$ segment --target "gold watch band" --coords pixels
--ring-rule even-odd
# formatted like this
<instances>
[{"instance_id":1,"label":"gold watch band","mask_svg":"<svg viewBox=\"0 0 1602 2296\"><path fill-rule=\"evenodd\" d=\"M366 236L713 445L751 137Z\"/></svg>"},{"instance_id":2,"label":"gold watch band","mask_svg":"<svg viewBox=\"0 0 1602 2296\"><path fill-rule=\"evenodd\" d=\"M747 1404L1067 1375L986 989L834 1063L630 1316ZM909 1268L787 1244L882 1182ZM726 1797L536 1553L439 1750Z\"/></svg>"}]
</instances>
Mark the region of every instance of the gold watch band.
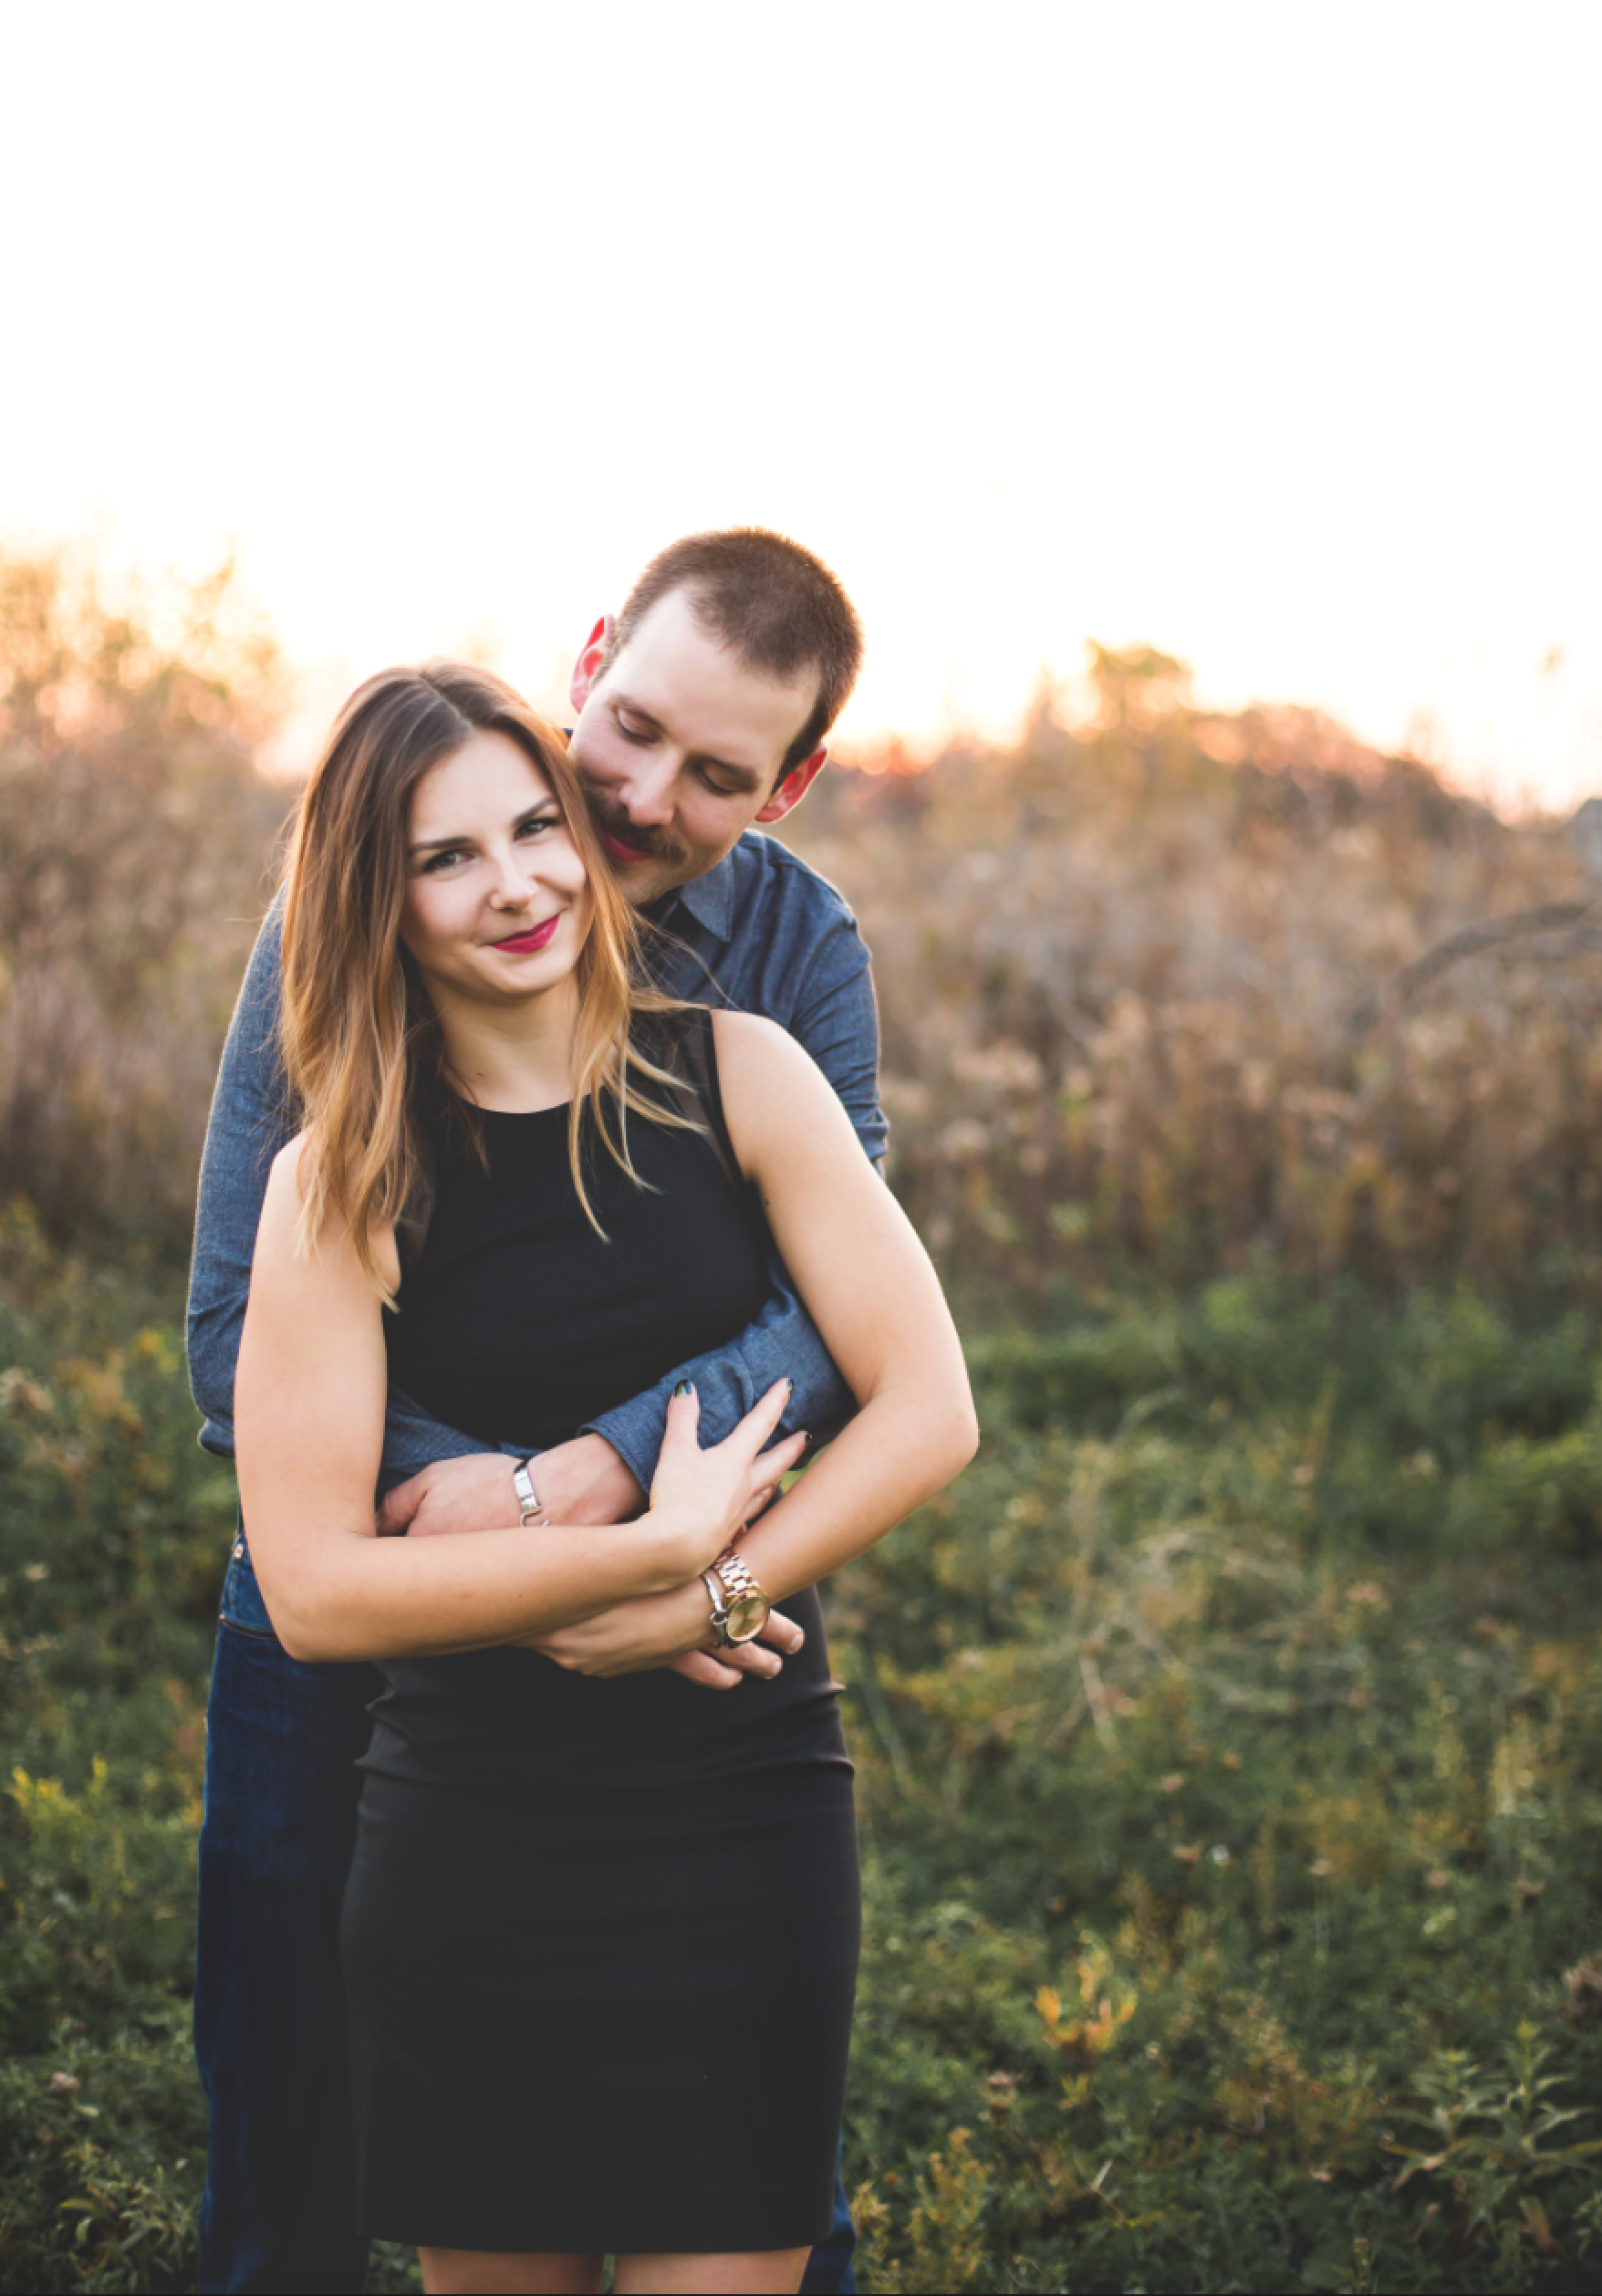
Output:
<instances>
[{"instance_id":1,"label":"gold watch band","mask_svg":"<svg viewBox=\"0 0 1602 2296\"><path fill-rule=\"evenodd\" d=\"M733 1548L725 1549L702 1579L713 1599L713 1623L720 1646L754 1640L765 1625L772 1607L768 1596Z\"/></svg>"},{"instance_id":2,"label":"gold watch band","mask_svg":"<svg viewBox=\"0 0 1602 2296\"><path fill-rule=\"evenodd\" d=\"M766 1600L764 1591L734 1548L730 1546L719 1556L711 1567L725 1589L741 1595L753 1595Z\"/></svg>"}]
</instances>

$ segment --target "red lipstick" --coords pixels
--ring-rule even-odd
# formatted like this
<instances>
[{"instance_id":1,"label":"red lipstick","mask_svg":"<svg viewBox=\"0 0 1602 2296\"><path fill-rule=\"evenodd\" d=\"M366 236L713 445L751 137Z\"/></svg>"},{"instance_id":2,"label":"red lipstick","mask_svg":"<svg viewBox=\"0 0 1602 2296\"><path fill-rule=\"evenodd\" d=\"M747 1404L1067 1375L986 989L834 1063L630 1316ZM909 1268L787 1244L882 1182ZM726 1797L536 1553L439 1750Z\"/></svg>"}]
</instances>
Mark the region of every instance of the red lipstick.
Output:
<instances>
[{"instance_id":1,"label":"red lipstick","mask_svg":"<svg viewBox=\"0 0 1602 2296\"><path fill-rule=\"evenodd\" d=\"M626 866L651 857L646 850L630 845L604 827L599 829L599 836L604 846L615 861Z\"/></svg>"},{"instance_id":2,"label":"red lipstick","mask_svg":"<svg viewBox=\"0 0 1602 2296\"><path fill-rule=\"evenodd\" d=\"M491 944L492 947L501 952L516 955L538 951L546 947L554 936L563 913L558 911L536 925L522 933Z\"/></svg>"}]
</instances>

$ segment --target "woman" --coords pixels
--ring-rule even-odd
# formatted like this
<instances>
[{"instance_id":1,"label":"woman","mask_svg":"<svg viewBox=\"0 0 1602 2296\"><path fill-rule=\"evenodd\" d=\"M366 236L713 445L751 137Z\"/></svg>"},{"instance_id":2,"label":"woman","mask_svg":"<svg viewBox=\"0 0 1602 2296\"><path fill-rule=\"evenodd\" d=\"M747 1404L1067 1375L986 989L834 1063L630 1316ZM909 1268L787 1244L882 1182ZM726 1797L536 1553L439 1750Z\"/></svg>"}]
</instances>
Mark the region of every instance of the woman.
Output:
<instances>
[{"instance_id":1,"label":"woman","mask_svg":"<svg viewBox=\"0 0 1602 2296\"><path fill-rule=\"evenodd\" d=\"M348 702L301 802L285 917L284 1052L307 1126L275 1163L259 1234L236 1389L239 1480L257 1572L278 1633L298 1658L383 1663L344 1924L362 2224L371 2235L418 2242L428 2290L598 2289L603 2253L617 2253L617 2289L792 2289L829 2222L859 1925L850 1778L813 1586L957 1473L977 1439L961 1353L931 1268L820 1074L783 1030L748 1017L680 1007L634 988L637 925L608 872L561 743L506 686L480 670L447 665L376 677ZM806 1438L767 1448L785 1401L777 1387L721 1446L698 1448L694 1396L675 1398L646 1514L599 1531L544 1522L458 1539L378 1542L371 1516L388 1381L481 1440L551 1443L745 1326L761 1304L770 1231L861 1410L789 1493L761 1512ZM741 1666L719 1697L665 1669L676 1654L715 1648Z\"/></svg>"}]
</instances>

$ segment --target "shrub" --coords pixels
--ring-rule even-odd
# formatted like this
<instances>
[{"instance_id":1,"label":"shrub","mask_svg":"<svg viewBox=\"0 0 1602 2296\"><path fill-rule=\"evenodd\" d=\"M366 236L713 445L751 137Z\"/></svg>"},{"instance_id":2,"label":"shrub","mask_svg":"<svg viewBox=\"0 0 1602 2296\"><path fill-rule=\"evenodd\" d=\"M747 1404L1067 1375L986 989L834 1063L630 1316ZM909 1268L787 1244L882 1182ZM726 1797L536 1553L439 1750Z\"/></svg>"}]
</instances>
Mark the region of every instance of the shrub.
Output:
<instances>
[{"instance_id":1,"label":"shrub","mask_svg":"<svg viewBox=\"0 0 1602 2296\"><path fill-rule=\"evenodd\" d=\"M920 774L897 755L861 762L891 769L827 777L785 830L851 897L876 959L897 1184L949 1266L1027 1293L1067 1274L1094 1286L1142 1268L1189 1285L1246 1264L1254 1249L1320 1282L1351 1270L1390 1296L1466 1271L1496 1292L1553 1282L1602 1289L1597 1239L1602 1185L1591 1148L1602 1112L1602 939L1583 856L1550 821L1507 823L1444 788L1415 760L1376 756L1310 712L1253 710L1224 718L1191 706L1180 664L1141 649L1094 656L1091 713L1076 718L1049 693L1014 749L954 745Z\"/></svg>"},{"instance_id":2,"label":"shrub","mask_svg":"<svg viewBox=\"0 0 1602 2296\"><path fill-rule=\"evenodd\" d=\"M0 558L0 1196L24 1191L57 1233L94 1222L181 1246L187 1229L203 1127L224 1031L260 910L264 862L283 801L254 770L253 758L277 714L280 684L275 650L228 566L201 584L133 588L113 606L88 564L59 552Z\"/></svg>"},{"instance_id":3,"label":"shrub","mask_svg":"<svg viewBox=\"0 0 1602 2296\"><path fill-rule=\"evenodd\" d=\"M1043 1332L1045 1363L1072 1360L1102 1431L1083 1435L1043 1407L1017 1332L979 1343L988 1442L962 1485L837 1578L830 1594L834 1665L848 1680L867 1855L869 1932L851 2082L848 2152L862 2193L866 2288L1571 2288L1593 2284L1602 2254L1595 2176L1602 1988L1593 1982L1602 1806L1602 1668L1597 1660L1594 1482L1596 1335L1582 1317L1543 1335L1461 1290L1391 1311L1353 1290L1324 1300L1262 1275L1152 1308L1108 1307L1101 1369L1077 1309L1070 1351ZM1420 2131L1457 2065L1471 2100L1449 2145ZM1016 1372L1023 1424L1006 1411Z\"/></svg>"}]
</instances>

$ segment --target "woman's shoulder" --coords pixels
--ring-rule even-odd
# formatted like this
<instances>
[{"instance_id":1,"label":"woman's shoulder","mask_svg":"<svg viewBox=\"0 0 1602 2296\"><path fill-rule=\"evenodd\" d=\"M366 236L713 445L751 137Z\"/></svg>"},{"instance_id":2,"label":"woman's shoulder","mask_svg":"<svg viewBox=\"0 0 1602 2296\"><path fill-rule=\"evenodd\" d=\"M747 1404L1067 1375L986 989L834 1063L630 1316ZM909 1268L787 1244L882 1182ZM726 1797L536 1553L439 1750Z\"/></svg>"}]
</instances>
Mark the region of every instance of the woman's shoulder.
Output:
<instances>
[{"instance_id":1,"label":"woman's shoulder","mask_svg":"<svg viewBox=\"0 0 1602 2296\"><path fill-rule=\"evenodd\" d=\"M780 1023L755 1014L719 1009L707 1015L721 1071L726 1082L732 1073L795 1089L810 1077L825 1082L810 1056Z\"/></svg>"},{"instance_id":2,"label":"woman's shoulder","mask_svg":"<svg viewBox=\"0 0 1602 2296\"><path fill-rule=\"evenodd\" d=\"M306 1235L304 1212L314 1185L317 1143L316 1129L309 1126L292 1137L274 1156L269 1171L257 1236L257 1260L318 1264L330 1273L360 1271L359 1259L344 1218L333 1204L326 1204L315 1236ZM377 1268L391 1290L397 1288L400 1271L393 1222L374 1223L370 1243Z\"/></svg>"},{"instance_id":3,"label":"woman's shoulder","mask_svg":"<svg viewBox=\"0 0 1602 2296\"><path fill-rule=\"evenodd\" d=\"M760 1016L720 1010L710 1016L724 1112L740 1162L748 1174L759 1169L765 1156L783 1153L785 1143L802 1131L833 1132L837 1121L850 1127L830 1085L806 1049L780 1024Z\"/></svg>"},{"instance_id":4,"label":"woman's shoulder","mask_svg":"<svg viewBox=\"0 0 1602 2296\"><path fill-rule=\"evenodd\" d=\"M690 1083L699 1092L719 1092L731 1072L744 1073L800 1063L810 1070L811 1059L779 1024L755 1015L688 1003L638 1015L631 1029L632 1045L643 1057Z\"/></svg>"},{"instance_id":5,"label":"woman's shoulder","mask_svg":"<svg viewBox=\"0 0 1602 2296\"><path fill-rule=\"evenodd\" d=\"M726 1068L731 1061L742 1067L802 1065L808 1069L815 1067L808 1055L782 1025L764 1016L719 1008L706 1015L721 1066Z\"/></svg>"},{"instance_id":6,"label":"woman's shoulder","mask_svg":"<svg viewBox=\"0 0 1602 2296\"><path fill-rule=\"evenodd\" d=\"M311 1161L315 1153L315 1139L309 1127L295 1134L276 1152L270 1164L263 1208L263 1226L274 1218L280 1219L287 1213L298 1217L311 1174Z\"/></svg>"}]
</instances>

